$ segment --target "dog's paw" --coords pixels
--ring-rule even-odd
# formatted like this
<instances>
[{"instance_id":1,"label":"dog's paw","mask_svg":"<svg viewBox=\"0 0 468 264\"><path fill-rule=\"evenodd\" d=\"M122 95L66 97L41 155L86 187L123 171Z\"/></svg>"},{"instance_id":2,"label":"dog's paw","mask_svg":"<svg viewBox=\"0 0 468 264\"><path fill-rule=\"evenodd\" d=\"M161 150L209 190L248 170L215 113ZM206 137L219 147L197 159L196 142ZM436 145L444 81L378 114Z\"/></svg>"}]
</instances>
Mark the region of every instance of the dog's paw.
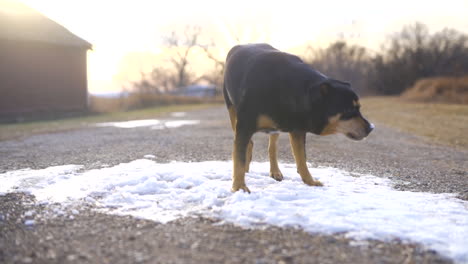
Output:
<instances>
[{"instance_id":1,"label":"dog's paw","mask_svg":"<svg viewBox=\"0 0 468 264\"><path fill-rule=\"evenodd\" d=\"M309 181L304 181L305 184L311 186L323 186L323 183L319 182L321 181L315 180L311 180Z\"/></svg>"},{"instance_id":2,"label":"dog's paw","mask_svg":"<svg viewBox=\"0 0 468 264\"><path fill-rule=\"evenodd\" d=\"M277 181L281 181L283 180L283 176L281 172L279 171L275 172L270 172L270 177L271 177Z\"/></svg>"},{"instance_id":3,"label":"dog's paw","mask_svg":"<svg viewBox=\"0 0 468 264\"><path fill-rule=\"evenodd\" d=\"M240 190L244 190L243 191L250 194L251 193L249 189L246 185L242 185L238 186L233 186L231 190L232 192L236 192Z\"/></svg>"}]
</instances>

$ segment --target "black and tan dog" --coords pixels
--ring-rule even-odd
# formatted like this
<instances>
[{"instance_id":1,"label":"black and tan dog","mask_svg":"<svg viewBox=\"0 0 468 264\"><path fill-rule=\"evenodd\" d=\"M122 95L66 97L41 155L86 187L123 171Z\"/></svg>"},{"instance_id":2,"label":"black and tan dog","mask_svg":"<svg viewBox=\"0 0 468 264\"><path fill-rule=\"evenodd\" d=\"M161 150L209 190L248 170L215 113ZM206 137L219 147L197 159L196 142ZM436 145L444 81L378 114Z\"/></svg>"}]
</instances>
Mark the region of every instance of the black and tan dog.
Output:
<instances>
[{"instance_id":1,"label":"black and tan dog","mask_svg":"<svg viewBox=\"0 0 468 264\"><path fill-rule=\"evenodd\" d=\"M227 57L224 84L224 96L235 135L233 151L233 191L243 190L250 193L245 182L245 172L248 172L252 154L253 143L251 137L257 131L270 132L269 144L270 176L281 182L283 178L278 166L276 144L278 137L277 131L289 132L291 146L297 166L297 170L305 184L313 186L322 186L321 182L314 180L308 170L306 163L305 140L307 131L319 135L328 135L336 133L342 133L354 140L364 139L374 128L360 113L360 106L357 95L351 90L350 84L329 78L306 64L298 57L278 50L267 44L237 45L231 49Z\"/></svg>"}]
</instances>

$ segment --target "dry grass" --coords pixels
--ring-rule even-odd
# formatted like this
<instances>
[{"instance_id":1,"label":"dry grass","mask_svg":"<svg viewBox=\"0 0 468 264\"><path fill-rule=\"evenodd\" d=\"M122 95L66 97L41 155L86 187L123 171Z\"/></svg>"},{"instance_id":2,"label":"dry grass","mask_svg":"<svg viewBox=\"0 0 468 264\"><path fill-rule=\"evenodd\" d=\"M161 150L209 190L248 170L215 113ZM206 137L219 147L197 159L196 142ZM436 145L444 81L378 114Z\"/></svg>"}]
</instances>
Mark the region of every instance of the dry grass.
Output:
<instances>
[{"instance_id":1,"label":"dry grass","mask_svg":"<svg viewBox=\"0 0 468 264\"><path fill-rule=\"evenodd\" d=\"M91 111L97 113L106 113L131 110L159 106L196 104L217 103L222 103L223 101L222 97L206 98L193 97L173 95L163 94L130 94L130 95L114 98L106 98L94 96L90 96L89 101Z\"/></svg>"},{"instance_id":2,"label":"dry grass","mask_svg":"<svg viewBox=\"0 0 468 264\"><path fill-rule=\"evenodd\" d=\"M433 142L444 144L464 149L468 149L468 105L454 104L430 103L419 103L411 102L394 97L368 97L361 100L363 114L372 121L381 124L418 135L426 137Z\"/></svg>"},{"instance_id":3,"label":"dry grass","mask_svg":"<svg viewBox=\"0 0 468 264\"><path fill-rule=\"evenodd\" d=\"M16 139L36 134L60 132L87 127L99 122L120 121L126 121L131 120L157 118L167 113L181 111L187 111L206 108L214 105L212 104L188 104L186 105L178 105L154 107L130 111L122 111L110 113L98 114L87 116L53 120L28 122L13 124L0 124L0 141L7 140Z\"/></svg>"},{"instance_id":4,"label":"dry grass","mask_svg":"<svg viewBox=\"0 0 468 264\"><path fill-rule=\"evenodd\" d=\"M405 91L401 96L402 98L414 101L427 102L438 102L449 103L468 104L468 76L458 78L442 77L422 79L416 82L414 86Z\"/></svg>"}]
</instances>

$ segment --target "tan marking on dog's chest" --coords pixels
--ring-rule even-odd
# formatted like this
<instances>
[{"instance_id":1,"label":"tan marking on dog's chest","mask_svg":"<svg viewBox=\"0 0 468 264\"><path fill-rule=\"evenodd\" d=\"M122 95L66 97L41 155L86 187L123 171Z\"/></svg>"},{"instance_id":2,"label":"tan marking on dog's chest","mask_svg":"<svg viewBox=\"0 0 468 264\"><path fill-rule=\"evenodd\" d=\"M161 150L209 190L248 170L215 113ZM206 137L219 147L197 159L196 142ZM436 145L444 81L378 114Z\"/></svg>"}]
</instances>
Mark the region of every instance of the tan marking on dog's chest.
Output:
<instances>
[{"instance_id":1,"label":"tan marking on dog's chest","mask_svg":"<svg viewBox=\"0 0 468 264\"><path fill-rule=\"evenodd\" d=\"M259 116L257 119L257 129L261 130L264 129L271 129L276 130L278 126L277 125L271 118L265 115L259 115Z\"/></svg>"}]
</instances>

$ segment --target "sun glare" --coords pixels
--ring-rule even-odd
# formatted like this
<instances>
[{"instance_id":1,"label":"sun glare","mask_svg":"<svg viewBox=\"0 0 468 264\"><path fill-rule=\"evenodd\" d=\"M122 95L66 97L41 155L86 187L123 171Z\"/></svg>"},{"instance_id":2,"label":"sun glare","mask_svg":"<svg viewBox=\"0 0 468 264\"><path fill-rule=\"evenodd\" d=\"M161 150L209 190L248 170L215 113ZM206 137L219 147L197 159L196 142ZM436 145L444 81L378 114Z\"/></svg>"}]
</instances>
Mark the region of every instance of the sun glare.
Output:
<instances>
[{"instance_id":1,"label":"sun glare","mask_svg":"<svg viewBox=\"0 0 468 264\"><path fill-rule=\"evenodd\" d=\"M195 1L176 0L172 1L121 1L117 2L86 0L22 0L22 2L61 24L75 34L93 44L93 51L89 52L89 88L90 92L109 90L119 90L124 85L125 73L128 72L128 80L132 79L139 70L131 70L129 66L121 66L131 53L150 54L146 56L139 56L142 66L158 63L145 61L155 59L153 55L161 52L160 46L164 35L177 28L183 28L187 25L197 25L201 27L207 42L214 41L222 60L231 46L239 43L254 42L268 42L281 50L293 50L308 44L319 46L338 39L345 39L350 42L376 49L388 33L399 28L403 25L419 20L438 30L444 27L450 27L468 31L468 22L463 14L468 13L468 2L460 0L450 0L442 6L430 1L415 1L411 2L400 0L384 3L366 0L356 1L300 1L292 0L280 5L269 1L254 1L240 0L236 2L207 0ZM117 73L119 82L115 81Z\"/></svg>"}]
</instances>

